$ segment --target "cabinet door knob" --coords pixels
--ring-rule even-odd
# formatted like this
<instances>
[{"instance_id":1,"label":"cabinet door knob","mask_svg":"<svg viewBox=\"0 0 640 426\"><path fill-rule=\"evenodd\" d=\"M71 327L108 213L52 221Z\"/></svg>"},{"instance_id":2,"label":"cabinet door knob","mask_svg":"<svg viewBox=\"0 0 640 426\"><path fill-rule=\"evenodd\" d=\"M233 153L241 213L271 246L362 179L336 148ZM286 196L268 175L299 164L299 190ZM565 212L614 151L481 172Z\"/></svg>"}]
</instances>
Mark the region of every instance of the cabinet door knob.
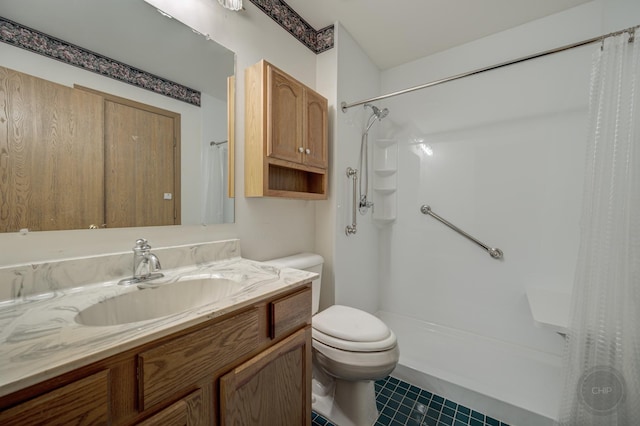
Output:
<instances>
[{"instance_id":1,"label":"cabinet door knob","mask_svg":"<svg viewBox=\"0 0 640 426\"><path fill-rule=\"evenodd\" d=\"M307 148L305 151L306 154L311 154L311 150Z\"/></svg>"},{"instance_id":2,"label":"cabinet door knob","mask_svg":"<svg viewBox=\"0 0 640 426\"><path fill-rule=\"evenodd\" d=\"M304 148L303 147L299 147L298 150L299 153L303 153L304 152Z\"/></svg>"}]
</instances>

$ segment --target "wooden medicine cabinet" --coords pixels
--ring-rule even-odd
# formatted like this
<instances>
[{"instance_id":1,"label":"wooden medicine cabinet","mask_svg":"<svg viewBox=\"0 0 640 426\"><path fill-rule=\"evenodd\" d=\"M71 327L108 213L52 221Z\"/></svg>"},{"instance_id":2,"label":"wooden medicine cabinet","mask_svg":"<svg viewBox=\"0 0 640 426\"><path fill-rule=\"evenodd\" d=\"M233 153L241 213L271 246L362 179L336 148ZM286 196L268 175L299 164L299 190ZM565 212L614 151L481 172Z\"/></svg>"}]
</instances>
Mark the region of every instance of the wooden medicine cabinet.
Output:
<instances>
[{"instance_id":1,"label":"wooden medicine cabinet","mask_svg":"<svg viewBox=\"0 0 640 426\"><path fill-rule=\"evenodd\" d=\"M263 60L245 69L245 197L262 197L266 196L305 199L327 199L328 135L328 104L327 99L269 63Z\"/></svg>"}]
</instances>

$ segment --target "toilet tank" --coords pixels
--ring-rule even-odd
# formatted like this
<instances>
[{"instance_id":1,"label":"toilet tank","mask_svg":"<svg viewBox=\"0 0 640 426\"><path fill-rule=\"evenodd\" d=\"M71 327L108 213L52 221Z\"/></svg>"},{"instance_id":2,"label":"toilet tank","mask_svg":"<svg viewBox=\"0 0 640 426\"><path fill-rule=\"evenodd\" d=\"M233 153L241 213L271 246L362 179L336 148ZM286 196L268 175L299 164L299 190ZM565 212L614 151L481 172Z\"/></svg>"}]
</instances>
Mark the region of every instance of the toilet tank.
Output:
<instances>
[{"instance_id":1,"label":"toilet tank","mask_svg":"<svg viewBox=\"0 0 640 426\"><path fill-rule=\"evenodd\" d=\"M321 255L310 253L301 253L289 256L265 261L263 262L280 268L284 267L302 270L319 274L318 278L312 281L312 314L317 314L319 307L320 290L321 286L322 270L324 260Z\"/></svg>"}]
</instances>

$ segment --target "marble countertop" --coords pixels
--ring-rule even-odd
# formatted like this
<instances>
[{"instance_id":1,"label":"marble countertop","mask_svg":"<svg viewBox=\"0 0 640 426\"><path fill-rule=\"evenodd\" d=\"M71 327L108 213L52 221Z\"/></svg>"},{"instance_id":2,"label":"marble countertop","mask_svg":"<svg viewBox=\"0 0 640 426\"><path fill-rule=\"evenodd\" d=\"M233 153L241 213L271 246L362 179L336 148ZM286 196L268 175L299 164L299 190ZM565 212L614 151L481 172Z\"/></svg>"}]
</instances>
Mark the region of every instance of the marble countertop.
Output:
<instances>
[{"instance_id":1,"label":"marble countertop","mask_svg":"<svg viewBox=\"0 0 640 426\"><path fill-rule=\"evenodd\" d=\"M161 271L166 275L152 283L168 283L185 280L191 277L199 278L216 277L242 282L242 291L214 303L164 317L114 326L86 326L75 322L76 315L84 309L106 299L125 293L139 291L136 285L126 286L117 285L118 280L109 281L37 294L14 301L0 302L0 397L167 335L249 305L262 298L309 283L317 274L285 268L281 269L258 262L237 257L229 259Z\"/></svg>"}]
</instances>

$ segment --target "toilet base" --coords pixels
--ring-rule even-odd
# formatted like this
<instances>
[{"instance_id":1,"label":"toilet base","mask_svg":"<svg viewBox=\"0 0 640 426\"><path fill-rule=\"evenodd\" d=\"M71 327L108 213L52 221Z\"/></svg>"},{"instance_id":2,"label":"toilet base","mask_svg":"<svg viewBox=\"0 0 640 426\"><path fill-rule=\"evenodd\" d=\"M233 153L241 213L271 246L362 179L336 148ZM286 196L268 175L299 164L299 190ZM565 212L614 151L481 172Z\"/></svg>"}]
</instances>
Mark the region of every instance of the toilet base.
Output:
<instances>
[{"instance_id":1,"label":"toilet base","mask_svg":"<svg viewBox=\"0 0 640 426\"><path fill-rule=\"evenodd\" d=\"M332 378L325 374L321 373L314 377L313 382L312 408L318 413L338 426L358 426L373 425L377 419L378 415L375 399L374 381L346 381Z\"/></svg>"}]
</instances>

